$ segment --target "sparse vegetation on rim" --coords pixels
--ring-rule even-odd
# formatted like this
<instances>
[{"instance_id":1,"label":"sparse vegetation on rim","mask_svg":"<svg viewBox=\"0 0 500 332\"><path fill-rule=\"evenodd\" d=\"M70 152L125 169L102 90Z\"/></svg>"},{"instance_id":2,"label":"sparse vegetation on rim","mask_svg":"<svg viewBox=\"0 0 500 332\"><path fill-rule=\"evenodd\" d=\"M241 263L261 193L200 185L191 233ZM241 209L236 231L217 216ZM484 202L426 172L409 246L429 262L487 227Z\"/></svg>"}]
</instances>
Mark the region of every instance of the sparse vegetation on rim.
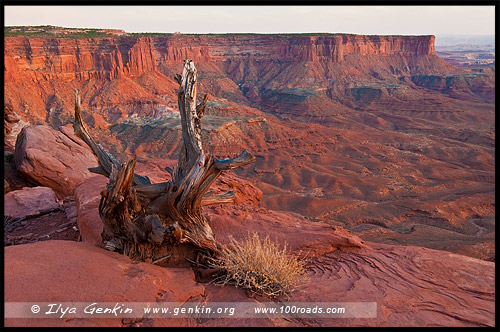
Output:
<instances>
[{"instance_id":1,"label":"sparse vegetation on rim","mask_svg":"<svg viewBox=\"0 0 500 332\"><path fill-rule=\"evenodd\" d=\"M293 291L295 287L300 281L305 280L305 269L302 261L298 257L291 254L287 248L287 244L280 250L279 245L271 240L268 235L262 241L255 231L252 235L248 234L244 241L238 242L231 235L229 245L222 245L216 258L211 259L212 266L222 269L225 274L217 280L224 284L228 283L251 290L257 294L264 294L272 297L287 294Z\"/></svg>"}]
</instances>

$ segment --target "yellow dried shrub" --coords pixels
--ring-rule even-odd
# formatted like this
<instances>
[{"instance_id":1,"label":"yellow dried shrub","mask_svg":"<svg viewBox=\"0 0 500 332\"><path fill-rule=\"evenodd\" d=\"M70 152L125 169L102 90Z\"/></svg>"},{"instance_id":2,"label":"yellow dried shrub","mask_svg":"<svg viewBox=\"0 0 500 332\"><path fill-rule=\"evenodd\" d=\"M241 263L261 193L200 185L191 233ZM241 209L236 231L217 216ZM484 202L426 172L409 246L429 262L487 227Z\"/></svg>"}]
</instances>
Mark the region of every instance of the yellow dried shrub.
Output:
<instances>
[{"instance_id":1,"label":"yellow dried shrub","mask_svg":"<svg viewBox=\"0 0 500 332\"><path fill-rule=\"evenodd\" d=\"M296 256L290 254L285 243L284 248L280 250L279 245L271 241L268 235L262 242L257 233L247 237L241 242L236 241L233 237L229 236L230 242L228 246L221 246L217 257L210 260L212 266L222 269L226 273L219 279L223 284L232 283L239 287L249 289L258 294L264 294L270 296L277 296L290 293L301 279L305 279L305 270L302 261Z\"/></svg>"}]
</instances>

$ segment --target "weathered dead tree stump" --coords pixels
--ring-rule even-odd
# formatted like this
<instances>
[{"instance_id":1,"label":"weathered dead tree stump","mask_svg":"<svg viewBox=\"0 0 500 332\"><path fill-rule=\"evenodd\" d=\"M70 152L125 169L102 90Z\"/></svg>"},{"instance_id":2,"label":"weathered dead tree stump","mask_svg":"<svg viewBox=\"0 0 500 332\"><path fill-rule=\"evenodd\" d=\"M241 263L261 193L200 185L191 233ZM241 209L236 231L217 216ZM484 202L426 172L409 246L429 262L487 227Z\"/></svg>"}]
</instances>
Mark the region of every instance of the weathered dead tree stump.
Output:
<instances>
[{"instance_id":1,"label":"weathered dead tree stump","mask_svg":"<svg viewBox=\"0 0 500 332\"><path fill-rule=\"evenodd\" d=\"M74 133L86 142L98 159L99 167L91 171L109 176L107 188L101 192L99 211L104 227L102 234L103 243L107 249L122 253L132 258L152 262L163 266L184 264L187 259L195 259L200 250L213 254L217 249L214 235L203 213L202 207L206 205L232 202L235 192L216 194L209 190L211 185L223 171L251 163L256 159L246 151L233 158L219 159L204 153L202 146L201 123L207 98L206 94L200 104L196 105L197 87L197 71L192 60L185 60L182 75L176 74L175 79L179 83L178 102L182 126L181 152L175 169L167 169L172 176L170 181L152 184L149 178L134 174L136 157L121 165L117 160L92 138L82 120L80 91L76 90Z\"/></svg>"}]
</instances>

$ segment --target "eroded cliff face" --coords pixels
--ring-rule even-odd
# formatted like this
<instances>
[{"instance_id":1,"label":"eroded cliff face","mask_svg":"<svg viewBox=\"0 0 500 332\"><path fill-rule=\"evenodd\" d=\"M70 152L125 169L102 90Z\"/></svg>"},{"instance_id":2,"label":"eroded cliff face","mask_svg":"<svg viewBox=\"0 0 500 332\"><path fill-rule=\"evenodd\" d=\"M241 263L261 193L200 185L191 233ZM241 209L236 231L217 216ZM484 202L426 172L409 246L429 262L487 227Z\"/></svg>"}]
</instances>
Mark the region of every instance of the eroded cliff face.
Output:
<instances>
[{"instance_id":1,"label":"eroded cliff face","mask_svg":"<svg viewBox=\"0 0 500 332\"><path fill-rule=\"evenodd\" d=\"M154 46L150 38L129 39L125 38L119 40L111 38L95 39L59 39L27 38L5 38L5 67L6 81L54 79L63 80L102 78L114 79L123 75L132 76L138 76L147 71L155 70L155 63L153 55Z\"/></svg>"},{"instance_id":2,"label":"eroded cliff face","mask_svg":"<svg viewBox=\"0 0 500 332\"><path fill-rule=\"evenodd\" d=\"M441 74L455 71L454 67L447 64L434 53L434 36L372 36L337 34L299 35L261 35L257 34L213 35L175 35L151 37L118 37L114 36L94 38L6 37L4 52L5 102L19 113L22 118L35 123L48 123L55 125L67 123L71 117L74 89L80 89L91 107L110 109L107 113L111 122L136 114L140 116L164 114L176 108L175 90L178 86L172 78L184 59L193 59L198 66L203 83L199 86L208 94L255 107L268 106L278 113L303 107L303 95L295 96L293 89L314 87L321 95L313 104L329 105L331 99L341 100L344 85L388 78L397 84L395 75L428 74ZM372 61L384 71L374 78ZM276 98L275 90L287 89ZM331 93L340 89L340 94Z\"/></svg>"},{"instance_id":3,"label":"eroded cliff face","mask_svg":"<svg viewBox=\"0 0 500 332\"><path fill-rule=\"evenodd\" d=\"M382 36L338 35L310 35L216 35L212 36L176 35L166 37L73 39L5 37L5 76L7 81L54 79L63 80L102 78L114 79L123 76L136 77L146 72L156 70L158 65L180 62L188 58L197 62L222 62L234 60L270 60L283 62L302 62L306 61L340 63L347 54L372 55L399 55L408 57L415 56L435 55L434 36Z\"/></svg>"},{"instance_id":4,"label":"eroded cliff face","mask_svg":"<svg viewBox=\"0 0 500 332\"><path fill-rule=\"evenodd\" d=\"M310 36L302 35L257 35L203 36L178 36L158 39L155 45L162 55L161 61L178 61L186 58L192 58L196 60L224 61L238 59L273 60L297 62L310 61L324 61L337 63L343 60L344 55L356 53L362 55L391 55L396 54L414 56L435 54L434 45L434 36L418 36L414 37L390 36L335 35Z\"/></svg>"}]
</instances>

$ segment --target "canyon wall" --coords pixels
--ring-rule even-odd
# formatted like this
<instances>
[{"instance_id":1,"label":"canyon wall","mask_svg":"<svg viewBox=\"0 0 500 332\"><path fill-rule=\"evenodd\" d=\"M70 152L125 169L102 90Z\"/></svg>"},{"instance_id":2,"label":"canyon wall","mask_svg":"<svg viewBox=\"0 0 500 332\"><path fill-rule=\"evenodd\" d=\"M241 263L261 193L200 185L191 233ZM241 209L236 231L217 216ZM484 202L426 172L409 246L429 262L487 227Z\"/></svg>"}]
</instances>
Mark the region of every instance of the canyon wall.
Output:
<instances>
[{"instance_id":1,"label":"canyon wall","mask_svg":"<svg viewBox=\"0 0 500 332\"><path fill-rule=\"evenodd\" d=\"M55 79L64 80L99 78L113 79L123 75L133 77L156 69L159 64L178 63L189 57L197 62L214 62L232 60L267 60L283 62L302 62L306 61L340 63L347 54L372 55L391 55L412 56L435 55L434 36L372 36L337 34L319 34L317 35L179 35L133 38L127 37L82 39L5 37L5 82L30 80L34 81Z\"/></svg>"}]
</instances>

